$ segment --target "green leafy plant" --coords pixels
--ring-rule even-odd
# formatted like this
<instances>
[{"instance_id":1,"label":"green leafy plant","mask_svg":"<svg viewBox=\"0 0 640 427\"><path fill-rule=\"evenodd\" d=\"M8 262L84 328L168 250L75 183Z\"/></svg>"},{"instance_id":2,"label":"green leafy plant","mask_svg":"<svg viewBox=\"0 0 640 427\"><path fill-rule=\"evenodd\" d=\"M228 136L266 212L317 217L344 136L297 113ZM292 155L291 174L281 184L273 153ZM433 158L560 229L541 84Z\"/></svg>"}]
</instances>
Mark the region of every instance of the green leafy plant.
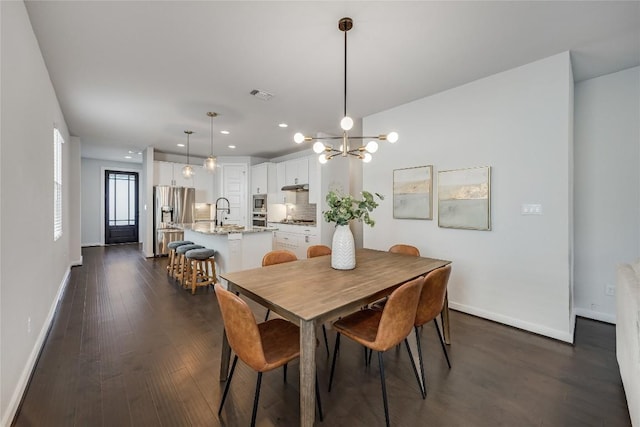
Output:
<instances>
[{"instance_id":1,"label":"green leafy plant","mask_svg":"<svg viewBox=\"0 0 640 427\"><path fill-rule=\"evenodd\" d=\"M337 191L332 190L327 194L326 199L329 209L323 212L324 218L327 222L334 222L338 225L346 225L352 220L359 220L373 227L375 223L374 219L369 215L379 204L375 201L374 195L378 197L382 201L385 197L377 193L372 193L365 191L361 191L362 199L356 199L351 195L344 195Z\"/></svg>"}]
</instances>

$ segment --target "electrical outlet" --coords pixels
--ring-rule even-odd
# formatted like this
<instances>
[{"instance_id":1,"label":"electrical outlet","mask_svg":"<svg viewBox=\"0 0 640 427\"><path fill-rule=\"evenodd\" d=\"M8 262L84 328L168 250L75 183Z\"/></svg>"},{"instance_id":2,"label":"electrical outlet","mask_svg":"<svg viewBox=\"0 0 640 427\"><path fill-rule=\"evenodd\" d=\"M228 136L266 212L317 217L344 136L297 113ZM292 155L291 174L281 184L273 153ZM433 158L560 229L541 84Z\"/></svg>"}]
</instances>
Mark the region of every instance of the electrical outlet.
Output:
<instances>
[{"instance_id":1,"label":"electrical outlet","mask_svg":"<svg viewBox=\"0 0 640 427\"><path fill-rule=\"evenodd\" d=\"M615 286L608 284L606 285L605 286L605 294L609 296L615 296Z\"/></svg>"},{"instance_id":2,"label":"electrical outlet","mask_svg":"<svg viewBox=\"0 0 640 427\"><path fill-rule=\"evenodd\" d=\"M27 331L30 335L31 331L31 317L28 317L27 326Z\"/></svg>"}]
</instances>

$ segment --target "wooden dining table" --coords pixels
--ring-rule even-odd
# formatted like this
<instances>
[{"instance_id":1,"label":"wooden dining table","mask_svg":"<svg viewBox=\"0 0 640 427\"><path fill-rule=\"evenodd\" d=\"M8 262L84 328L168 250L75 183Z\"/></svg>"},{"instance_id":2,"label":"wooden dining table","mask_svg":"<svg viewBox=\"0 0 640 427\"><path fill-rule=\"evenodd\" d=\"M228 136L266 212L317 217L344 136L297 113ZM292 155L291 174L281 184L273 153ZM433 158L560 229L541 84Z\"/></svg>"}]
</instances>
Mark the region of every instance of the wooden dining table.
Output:
<instances>
[{"instance_id":1,"label":"wooden dining table","mask_svg":"<svg viewBox=\"0 0 640 427\"><path fill-rule=\"evenodd\" d=\"M336 270L331 267L331 256L324 256L236 272L222 273L221 277L226 280L230 291L237 292L262 305L300 327L300 425L305 427L312 426L315 420L316 336L316 326L355 311L365 305L385 297L403 283L449 264L450 261L392 253L369 249L357 249L356 254L356 268L352 270ZM221 382L227 379L231 351L225 333L223 335L220 375ZM446 303L442 315L444 333L449 340L448 308Z\"/></svg>"}]
</instances>

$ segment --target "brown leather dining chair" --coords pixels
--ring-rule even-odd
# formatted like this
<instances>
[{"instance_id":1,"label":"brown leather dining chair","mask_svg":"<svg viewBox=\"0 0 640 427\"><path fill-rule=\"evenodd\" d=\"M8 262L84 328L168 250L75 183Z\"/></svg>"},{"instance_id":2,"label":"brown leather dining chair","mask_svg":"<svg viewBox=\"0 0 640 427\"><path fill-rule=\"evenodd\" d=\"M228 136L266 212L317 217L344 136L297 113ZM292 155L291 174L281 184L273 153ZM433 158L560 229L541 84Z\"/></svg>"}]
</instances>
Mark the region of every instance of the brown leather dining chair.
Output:
<instances>
[{"instance_id":1,"label":"brown leather dining chair","mask_svg":"<svg viewBox=\"0 0 640 427\"><path fill-rule=\"evenodd\" d=\"M307 258L312 258L320 256L330 255L332 252L331 248L325 245L312 245L307 248Z\"/></svg>"},{"instance_id":2,"label":"brown leather dining chair","mask_svg":"<svg viewBox=\"0 0 640 427\"><path fill-rule=\"evenodd\" d=\"M292 252L288 250L272 250L264 255L262 261L262 267L283 263L290 262L298 260L297 256ZM267 321L270 313L268 308L264 320Z\"/></svg>"},{"instance_id":3,"label":"brown leather dining chair","mask_svg":"<svg viewBox=\"0 0 640 427\"><path fill-rule=\"evenodd\" d=\"M420 368L422 378L421 389L423 398L426 398L426 384L421 345L418 328L433 320L449 369L451 369L451 365L441 331L437 321L437 317L443 310L448 281L450 276L451 268L451 264L432 271L425 277L424 283L417 309L414 325L415 336L417 344Z\"/></svg>"},{"instance_id":4,"label":"brown leather dining chair","mask_svg":"<svg viewBox=\"0 0 640 427\"><path fill-rule=\"evenodd\" d=\"M390 295L382 311L373 309L364 309L351 314L336 321L333 325L337 333L330 376L329 391L331 390L336 360L340 343L340 336L344 335L362 345L367 349L378 351L378 357L386 425L390 425L384 369L383 353L404 341L411 360L414 360L406 338L410 333L415 320L417 307L424 280L424 277L419 277L400 286ZM414 366L414 373L418 382L417 373Z\"/></svg>"},{"instance_id":5,"label":"brown leather dining chair","mask_svg":"<svg viewBox=\"0 0 640 427\"><path fill-rule=\"evenodd\" d=\"M420 252L419 249L413 246L404 244L395 244L389 248L388 252L392 253L396 253L410 255L418 257L420 256Z\"/></svg>"},{"instance_id":6,"label":"brown leather dining chair","mask_svg":"<svg viewBox=\"0 0 640 427\"><path fill-rule=\"evenodd\" d=\"M274 319L257 324L249 306L240 298L217 283L215 289L223 320L226 335L230 346L235 354L219 407L218 414L220 416L228 393L237 362L239 358L258 373L252 413L251 426L255 426L262 377L263 373L276 369L282 366L285 370L285 382L286 380L286 367L289 362L299 357L300 351L300 334L299 327L294 324L283 319ZM319 389L316 376L316 402L318 406L320 420L323 420Z\"/></svg>"}]
</instances>

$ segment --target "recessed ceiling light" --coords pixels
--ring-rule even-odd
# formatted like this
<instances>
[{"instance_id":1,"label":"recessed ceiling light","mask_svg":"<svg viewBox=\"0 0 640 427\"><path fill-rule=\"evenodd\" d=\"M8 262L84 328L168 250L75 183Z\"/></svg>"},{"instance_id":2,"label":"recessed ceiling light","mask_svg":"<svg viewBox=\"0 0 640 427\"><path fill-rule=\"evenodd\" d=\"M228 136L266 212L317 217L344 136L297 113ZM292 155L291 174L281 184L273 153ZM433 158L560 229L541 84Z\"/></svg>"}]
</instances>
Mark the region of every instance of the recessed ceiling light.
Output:
<instances>
[{"instance_id":1,"label":"recessed ceiling light","mask_svg":"<svg viewBox=\"0 0 640 427\"><path fill-rule=\"evenodd\" d=\"M179 147L183 147L186 145L182 143L178 143L177 146Z\"/></svg>"},{"instance_id":2,"label":"recessed ceiling light","mask_svg":"<svg viewBox=\"0 0 640 427\"><path fill-rule=\"evenodd\" d=\"M236 147L235 145L228 145L228 148L233 149L237 148Z\"/></svg>"},{"instance_id":3,"label":"recessed ceiling light","mask_svg":"<svg viewBox=\"0 0 640 427\"><path fill-rule=\"evenodd\" d=\"M227 130L221 130L220 133L226 135L230 134L231 133Z\"/></svg>"},{"instance_id":4,"label":"recessed ceiling light","mask_svg":"<svg viewBox=\"0 0 640 427\"><path fill-rule=\"evenodd\" d=\"M288 124L284 123L280 123L278 126L282 128L287 128L288 126Z\"/></svg>"},{"instance_id":5,"label":"recessed ceiling light","mask_svg":"<svg viewBox=\"0 0 640 427\"><path fill-rule=\"evenodd\" d=\"M128 156L124 156L125 159L132 159L132 156L126 155Z\"/></svg>"}]
</instances>

